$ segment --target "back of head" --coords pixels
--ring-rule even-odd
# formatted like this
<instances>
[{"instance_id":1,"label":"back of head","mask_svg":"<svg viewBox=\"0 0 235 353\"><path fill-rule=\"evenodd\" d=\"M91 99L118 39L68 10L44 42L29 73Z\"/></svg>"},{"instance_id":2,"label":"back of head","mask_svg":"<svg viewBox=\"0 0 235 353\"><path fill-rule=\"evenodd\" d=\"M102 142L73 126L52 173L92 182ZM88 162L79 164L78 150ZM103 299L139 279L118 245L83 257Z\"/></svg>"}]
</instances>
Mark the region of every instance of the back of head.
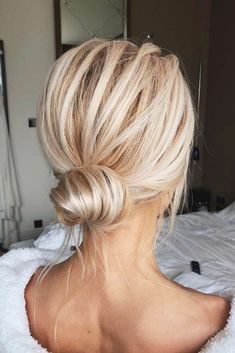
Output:
<instances>
[{"instance_id":1,"label":"back of head","mask_svg":"<svg viewBox=\"0 0 235 353\"><path fill-rule=\"evenodd\" d=\"M174 215L180 203L185 184L194 129L194 114L189 90L179 67L179 62L175 54L162 55L161 49L152 43L144 43L140 47L130 41L94 39L68 51L57 60L50 73L39 104L39 128L40 138L46 155L58 180L58 185L51 190L51 198L61 222L70 227L77 224L81 225L87 234L114 229L131 213L135 204L149 201L155 198L162 192L173 190L171 206Z\"/></svg>"}]
</instances>

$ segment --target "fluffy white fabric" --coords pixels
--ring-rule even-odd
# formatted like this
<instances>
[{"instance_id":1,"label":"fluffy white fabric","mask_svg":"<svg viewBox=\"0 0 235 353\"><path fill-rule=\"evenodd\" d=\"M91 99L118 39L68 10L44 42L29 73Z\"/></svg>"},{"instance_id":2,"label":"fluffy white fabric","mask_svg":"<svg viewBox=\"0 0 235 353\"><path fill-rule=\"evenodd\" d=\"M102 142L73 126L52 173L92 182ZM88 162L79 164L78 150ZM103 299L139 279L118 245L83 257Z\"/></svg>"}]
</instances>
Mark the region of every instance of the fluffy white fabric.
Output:
<instances>
[{"instance_id":1,"label":"fluffy white fabric","mask_svg":"<svg viewBox=\"0 0 235 353\"><path fill-rule=\"evenodd\" d=\"M31 336L28 319L25 307L25 302L24 291L31 277L40 266L44 266L53 255L50 251L26 248L24 249L16 249L12 250L0 258L0 305L1 309L0 320L0 353L47 353L49 352L45 349Z\"/></svg>"},{"instance_id":2,"label":"fluffy white fabric","mask_svg":"<svg viewBox=\"0 0 235 353\"><path fill-rule=\"evenodd\" d=\"M55 251L42 249L29 248L23 249L14 249L9 252L0 258L0 305L1 309L0 322L0 353L50 353L46 349L41 346L32 336L30 332L28 319L25 307L25 302L24 291L31 277L40 266L45 266L49 261L55 257ZM229 319L225 328L212 338L203 348L199 353L235 353L235 295L231 299L231 309Z\"/></svg>"}]
</instances>

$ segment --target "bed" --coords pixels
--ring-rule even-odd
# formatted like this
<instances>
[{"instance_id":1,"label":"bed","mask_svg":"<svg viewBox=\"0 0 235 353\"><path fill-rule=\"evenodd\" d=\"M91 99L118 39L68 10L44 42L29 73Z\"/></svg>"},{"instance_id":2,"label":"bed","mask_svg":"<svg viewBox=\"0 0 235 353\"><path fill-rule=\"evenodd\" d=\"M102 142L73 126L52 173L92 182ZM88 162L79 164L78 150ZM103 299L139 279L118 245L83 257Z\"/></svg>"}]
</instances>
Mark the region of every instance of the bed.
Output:
<instances>
[{"instance_id":1,"label":"bed","mask_svg":"<svg viewBox=\"0 0 235 353\"><path fill-rule=\"evenodd\" d=\"M219 212L210 213L206 211L177 215L173 233L164 240L167 229L167 222L164 223L163 231L160 235L156 249L156 255L162 271L170 278L184 285L201 291L206 293L225 292L225 291L232 292L235 288L235 201L231 205ZM198 261L200 265L201 275L191 271L191 261Z\"/></svg>"},{"instance_id":2,"label":"bed","mask_svg":"<svg viewBox=\"0 0 235 353\"><path fill-rule=\"evenodd\" d=\"M235 290L235 201L231 205L219 212L210 212L204 211L185 214L177 216L173 232L166 237L168 229L168 219L166 218L164 222L162 231L159 235L157 245L155 251L159 265L163 273L172 280L205 293L228 292ZM35 240L32 239L28 241L12 244L9 249L18 247L31 246L38 248L55 249L59 249L64 239L64 226L57 222L46 227L41 235ZM191 266L191 261L196 261L200 264L201 275L192 271ZM74 245L72 239L71 241L61 260L61 261L71 255L70 245Z\"/></svg>"}]
</instances>

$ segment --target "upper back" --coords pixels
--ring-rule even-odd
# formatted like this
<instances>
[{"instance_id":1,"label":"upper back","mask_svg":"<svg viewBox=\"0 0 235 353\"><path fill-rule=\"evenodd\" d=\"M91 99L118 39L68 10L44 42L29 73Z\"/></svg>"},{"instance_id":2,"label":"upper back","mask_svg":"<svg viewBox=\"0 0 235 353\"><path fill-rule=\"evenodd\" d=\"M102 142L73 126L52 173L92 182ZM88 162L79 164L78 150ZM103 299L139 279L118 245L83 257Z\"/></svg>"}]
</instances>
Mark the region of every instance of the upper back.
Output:
<instances>
[{"instance_id":1,"label":"upper back","mask_svg":"<svg viewBox=\"0 0 235 353\"><path fill-rule=\"evenodd\" d=\"M172 286L171 290L164 292L160 287L157 292L153 287L146 287L141 290L137 286L130 289L129 293L119 292L113 290L106 291L101 289L98 284L87 284L68 300L67 304L63 306L64 296L58 293L63 293L63 279L56 276L57 284L53 285L53 291L48 292L47 281L40 293L41 299L37 303L38 323L33 334L50 352L56 352L59 346L59 353L126 353L130 352L141 353L197 353L213 335L224 327L229 310L229 305L223 298L215 296L209 296L198 292ZM32 312L32 291L39 271L32 280L26 291L28 313L30 319ZM55 342L55 324L57 316L57 325L56 332L57 342ZM48 283L52 280L48 278Z\"/></svg>"}]
</instances>

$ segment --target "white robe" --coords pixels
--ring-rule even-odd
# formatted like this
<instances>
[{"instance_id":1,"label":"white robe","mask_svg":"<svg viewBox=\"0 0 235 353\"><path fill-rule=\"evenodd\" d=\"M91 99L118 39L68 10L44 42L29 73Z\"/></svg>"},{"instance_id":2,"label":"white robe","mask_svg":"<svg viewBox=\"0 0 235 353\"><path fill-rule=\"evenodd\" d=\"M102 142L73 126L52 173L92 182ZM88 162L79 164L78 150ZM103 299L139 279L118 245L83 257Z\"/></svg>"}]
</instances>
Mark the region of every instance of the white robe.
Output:
<instances>
[{"instance_id":1,"label":"white robe","mask_svg":"<svg viewBox=\"0 0 235 353\"><path fill-rule=\"evenodd\" d=\"M45 266L55 255L55 251L32 248L27 248L23 249L13 249L0 258L0 306L1 310L0 317L0 353L49 353L47 349L43 348L38 341L33 338L30 332L29 324L27 314L25 307L25 302L24 291L31 277L40 266ZM231 308L229 318L225 328L210 339L199 353L235 353L235 295L231 299Z\"/></svg>"}]
</instances>

